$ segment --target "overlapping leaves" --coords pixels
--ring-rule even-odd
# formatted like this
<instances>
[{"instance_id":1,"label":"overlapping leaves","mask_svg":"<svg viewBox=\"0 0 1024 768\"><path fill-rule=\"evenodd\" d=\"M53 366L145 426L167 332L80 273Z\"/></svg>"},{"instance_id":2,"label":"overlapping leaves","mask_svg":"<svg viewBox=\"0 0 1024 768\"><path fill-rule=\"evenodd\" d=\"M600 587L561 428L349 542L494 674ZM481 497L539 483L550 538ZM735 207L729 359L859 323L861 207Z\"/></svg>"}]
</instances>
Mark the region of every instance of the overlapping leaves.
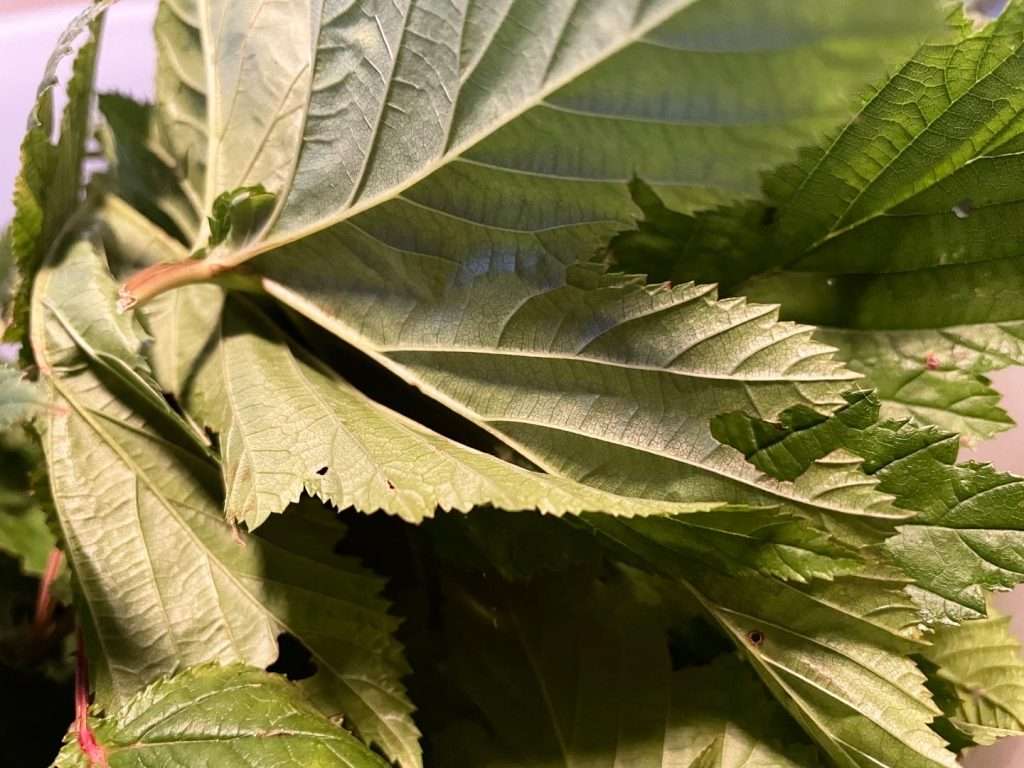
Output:
<instances>
[{"instance_id":1,"label":"overlapping leaves","mask_svg":"<svg viewBox=\"0 0 1024 768\"><path fill-rule=\"evenodd\" d=\"M196 663L241 661L262 668L276 659L278 634L289 631L309 648L319 672L303 684L308 695L330 716L342 716L365 738L409 766L419 765L418 735L400 679L406 669L399 644L391 636L397 624L380 595L382 581L353 562L334 557L332 547L340 532L321 519L293 515L288 524L257 538L234 530L223 518L218 469L185 425L169 411L141 374L147 366L140 354L143 336L135 317L115 312L116 288L96 244L84 239L45 267L35 280L31 339L36 358L49 373L45 381L50 399L44 431L50 484L66 551L75 575L79 611L87 617L97 693L103 703L116 706L157 678Z\"/></svg>"},{"instance_id":2,"label":"overlapping leaves","mask_svg":"<svg viewBox=\"0 0 1024 768\"><path fill-rule=\"evenodd\" d=\"M1020 113L1024 103L1024 5L1014 0L996 21L980 27L954 14L949 37L927 44L880 86L842 130L765 179L766 202L716 210L691 217L669 211L649 188L637 190L648 219L638 232L620 239L616 249L623 264L670 278L716 280L750 299L782 302L785 316L824 327L819 338L840 348L841 356L879 388L887 416L909 416L950 429L985 438L1013 424L984 375L990 370L1021 362L1020 253L1012 227L1020 200Z\"/></svg>"},{"instance_id":3,"label":"overlapping leaves","mask_svg":"<svg viewBox=\"0 0 1024 768\"><path fill-rule=\"evenodd\" d=\"M142 768L155 765L198 765L204 763L229 768L310 768L384 768L385 762L310 706L296 688L277 676L237 665L200 667L154 683L105 716L91 720L99 748L110 765L120 768ZM71 738L55 762L55 768L91 768L95 765Z\"/></svg>"},{"instance_id":4,"label":"overlapping leaves","mask_svg":"<svg viewBox=\"0 0 1024 768\"><path fill-rule=\"evenodd\" d=\"M879 402L869 391L849 394L847 406L828 417L798 406L784 414L779 423L767 423L737 412L716 418L714 429L719 438L743 452L754 464L767 473L778 478L796 478L821 457L841 449L862 457L865 473L879 478L879 490L893 495L897 505L916 513L885 546L914 583L909 588L928 622L956 622L985 616L987 589L1008 589L1024 581L1024 524L1021 519L1024 480L980 463L955 464L960 442L958 436L933 427L918 428L906 421L879 421Z\"/></svg>"},{"instance_id":5,"label":"overlapping leaves","mask_svg":"<svg viewBox=\"0 0 1024 768\"><path fill-rule=\"evenodd\" d=\"M922 652L919 617L967 619L985 587L1005 585L974 561L939 578L912 531L952 532L949 486L973 498L1011 486L993 473L952 467L948 437L895 425L884 470L823 449L831 434L801 452L799 471L768 479L714 439L709 421L739 408L756 441L800 438L850 417L850 407L829 418L853 377L805 327L778 321L773 307L718 297L708 285L646 286L643 279L612 275L590 259L636 212L625 183L638 172L665 201L684 210L753 195L757 174L845 112L851 87L879 58L934 29L936 3L512 2L435 7L431 2L273 5L167 0L160 10L158 103L151 112L108 98L106 147L114 163L97 223L124 265L171 261L128 282L123 306L177 284L216 276L232 288L262 288L547 470L535 473L460 445L375 402L310 353L255 300L193 285L152 306L154 375L140 352L149 343L132 315L118 313L98 242L86 236L64 253L55 232L40 230L22 267L28 284L43 253L51 256L35 283L31 343L51 396L44 420L50 480L97 662L100 698L113 707L162 674L209 661L269 664L283 630L305 643L318 670L301 692L407 768L420 764L417 734L399 679L405 669L378 579L330 552L338 533L306 510L273 517L306 492L365 513L381 508L415 522L441 509L480 506L588 513L572 520L607 551L688 591L800 725L841 768L952 766L954 757L930 725L940 715L910 654ZM577 755L707 768L743 748L764 766L812 765L815 752L771 737L802 741L759 684L732 661L698 672L668 675L664 628L629 600L608 600L603 583L582 594L560 579L544 592L463 603L445 676L460 683L476 708L450 741L482 764L573 764ZM915 139L869 180L853 178L849 208L823 223L748 204L745 217L796 241L866 225L893 196L914 197ZM1016 59L1011 20L972 37L923 49L925 70L945 50L963 71L972 63L992 110L955 148L972 146L1016 106L990 95ZM178 695L187 709L218 674L240 674L320 736L326 725L282 684L253 672L204 670L133 697L135 714ZM740 680L768 723L730 712L713 696L700 708L675 687L716 684L725 673ZM942 93L925 82L921 147L946 137L968 96ZM116 714L100 727L113 748L168 750ZM259 744L215 735L210 749L245 755ZM995 510L977 504L982 536L998 537ZM904 460L922 475L905 487L888 470ZM841 448L874 427L856 422L835 439ZM366 750L334 729L328 735L364 760ZM448 594L472 577L437 576ZM852 134L849 155L877 160ZM188 259L173 237L189 238L198 258ZM182 411L162 399L155 380L174 396Z\"/></svg>"}]
</instances>

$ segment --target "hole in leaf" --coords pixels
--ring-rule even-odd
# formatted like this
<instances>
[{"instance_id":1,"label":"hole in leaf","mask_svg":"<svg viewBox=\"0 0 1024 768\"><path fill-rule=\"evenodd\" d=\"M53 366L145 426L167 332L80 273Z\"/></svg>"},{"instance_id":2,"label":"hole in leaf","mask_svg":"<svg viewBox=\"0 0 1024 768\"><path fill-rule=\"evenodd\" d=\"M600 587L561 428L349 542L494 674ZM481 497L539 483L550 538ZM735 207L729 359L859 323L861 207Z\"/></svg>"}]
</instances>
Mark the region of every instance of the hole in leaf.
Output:
<instances>
[{"instance_id":1,"label":"hole in leaf","mask_svg":"<svg viewBox=\"0 0 1024 768\"><path fill-rule=\"evenodd\" d=\"M317 470L316 469L316 474L320 476L325 476L327 473L329 468L326 466L324 466Z\"/></svg>"},{"instance_id":2,"label":"hole in leaf","mask_svg":"<svg viewBox=\"0 0 1024 768\"><path fill-rule=\"evenodd\" d=\"M293 635L289 633L283 633L278 636L278 645L279 651L277 660L268 667L267 671L283 675L291 681L299 681L313 676L317 671L317 665L313 662L311 652Z\"/></svg>"},{"instance_id":3,"label":"hole in leaf","mask_svg":"<svg viewBox=\"0 0 1024 768\"><path fill-rule=\"evenodd\" d=\"M763 632L759 630L752 630L747 635L748 642L755 647L760 647L765 642L765 636Z\"/></svg>"}]
</instances>

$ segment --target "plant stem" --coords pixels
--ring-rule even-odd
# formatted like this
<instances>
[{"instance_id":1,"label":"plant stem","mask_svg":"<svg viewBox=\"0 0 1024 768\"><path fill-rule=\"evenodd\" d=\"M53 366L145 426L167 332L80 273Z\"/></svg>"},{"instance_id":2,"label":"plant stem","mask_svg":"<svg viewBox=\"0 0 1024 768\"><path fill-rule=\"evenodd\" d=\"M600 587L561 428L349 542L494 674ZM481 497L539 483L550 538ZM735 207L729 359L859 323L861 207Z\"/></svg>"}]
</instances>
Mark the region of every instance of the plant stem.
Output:
<instances>
[{"instance_id":1,"label":"plant stem","mask_svg":"<svg viewBox=\"0 0 1024 768\"><path fill-rule=\"evenodd\" d=\"M80 622L76 631L75 700L75 730L77 743L91 765L100 768L109 768L104 748L97 742L88 722L89 698L88 663L85 651L83 631Z\"/></svg>"},{"instance_id":2,"label":"plant stem","mask_svg":"<svg viewBox=\"0 0 1024 768\"><path fill-rule=\"evenodd\" d=\"M61 565L63 556L60 549L54 547L49 554L46 566L39 585L32 628L32 634L37 641L44 639L49 633L53 616L54 604L52 589Z\"/></svg>"},{"instance_id":3,"label":"plant stem","mask_svg":"<svg viewBox=\"0 0 1024 768\"><path fill-rule=\"evenodd\" d=\"M225 266L206 260L188 260L179 262L155 264L140 271L127 280L120 288L118 307L122 312L130 310L169 290L191 284L210 281L227 268Z\"/></svg>"}]
</instances>

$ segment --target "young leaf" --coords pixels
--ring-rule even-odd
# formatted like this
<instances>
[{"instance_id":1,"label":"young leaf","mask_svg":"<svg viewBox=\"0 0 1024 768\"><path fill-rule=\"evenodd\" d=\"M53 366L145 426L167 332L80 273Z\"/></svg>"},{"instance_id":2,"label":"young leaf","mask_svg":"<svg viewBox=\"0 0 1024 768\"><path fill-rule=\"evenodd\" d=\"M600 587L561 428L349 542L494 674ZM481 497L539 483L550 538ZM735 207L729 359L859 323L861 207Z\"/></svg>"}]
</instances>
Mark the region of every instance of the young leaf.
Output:
<instances>
[{"instance_id":1,"label":"young leaf","mask_svg":"<svg viewBox=\"0 0 1024 768\"><path fill-rule=\"evenodd\" d=\"M1012 475L998 472L988 465L972 463L956 465L959 437L932 427L918 428L904 421L878 421L879 403L869 391L848 394L848 405L828 418L802 407L784 413L779 423L767 423L738 412L717 417L712 428L719 439L743 452L758 468L778 478L794 478L817 459L841 448L864 458L864 472L879 479L879 490L893 495L898 506L916 512L915 518L900 525L898 534L885 543L898 564L915 581L908 588L920 606L925 622L955 623L985 616L986 590L1009 589L1024 580L1024 532L1018 516L1024 502L1024 481Z\"/></svg>"},{"instance_id":2,"label":"young leaf","mask_svg":"<svg viewBox=\"0 0 1024 768\"><path fill-rule=\"evenodd\" d=\"M492 6L447 7L439 13L417 2L382 5L369 14L360 6L322 9L308 0L285 8L194 2L165 4L157 25L162 44L158 94L166 109L170 150L194 186L202 176L206 212L223 192L260 184L276 196L276 208L262 233L238 248L213 249L208 264L184 264L172 273L154 272L126 285L128 299L143 300L184 279L202 279L275 248L375 209L399 216L425 209L445 221L454 216L487 228L538 229L590 222L607 234L634 215L624 182L639 173L680 204L696 205L755 193L758 173L848 110L850 93L872 72L885 72L886 52L901 51L940 26L941 3L926 0L897 4L879 1L738 3L721 0L604 0L581 7L571 0L524 6L508 0ZM701 157L733 157L731 163L706 163ZM542 152L533 138L547 136ZM505 205L513 197L527 205Z\"/></svg>"},{"instance_id":3,"label":"young leaf","mask_svg":"<svg viewBox=\"0 0 1024 768\"><path fill-rule=\"evenodd\" d=\"M298 516L258 539L231 529L222 515L218 469L156 395L143 396L144 377L128 382L139 356L139 338L121 328L130 316L116 314L112 279L101 275L102 257L89 241L79 241L58 263L47 266L37 277L32 312L32 342L51 394L45 429L45 444L52 492L81 600L80 609L88 615L98 696L103 703L114 707L160 676L199 663L241 661L258 666L268 666L277 655L276 636L287 631L308 647L319 672L301 684L318 707L331 717L341 715L370 743L376 743L406 768L420 766L418 736L400 680L407 669L392 634L397 623L379 595L383 582L357 565L332 555L332 530ZM116 358L115 342L128 359Z\"/></svg>"},{"instance_id":4,"label":"young leaf","mask_svg":"<svg viewBox=\"0 0 1024 768\"><path fill-rule=\"evenodd\" d=\"M1024 735L1024 660L1021 655L1020 643L1010 630L1008 617L992 616L987 619L970 621L956 627L942 627L936 630L930 645L921 654L928 663L935 683L952 694L947 698L938 700L949 722L976 744L990 744L1003 737Z\"/></svg>"},{"instance_id":5,"label":"young leaf","mask_svg":"<svg viewBox=\"0 0 1024 768\"><path fill-rule=\"evenodd\" d=\"M97 42L102 14L115 0L97 0L79 14L62 34L48 62L28 123L28 129L20 147L21 167L14 185L14 202L16 214L10 229L10 245L18 271L11 311L11 322L5 330L5 340L23 342L28 331L28 312L34 276L49 249L56 247L59 235L79 205L82 168L89 125ZM80 49L74 61L73 74L67 86L67 103L60 125L56 144L52 143L53 126L53 90L57 82L57 69L63 59L73 51L73 44L80 35L88 30L90 38ZM31 351L28 344L21 347L23 361L30 361Z\"/></svg>"},{"instance_id":6,"label":"young leaf","mask_svg":"<svg viewBox=\"0 0 1024 768\"><path fill-rule=\"evenodd\" d=\"M295 687L281 677L240 665L195 667L156 682L108 714L89 718L97 741L111 768L144 768L157 765L213 765L224 768L385 768L386 762L314 709ZM91 763L71 734L54 764L54 768L93 768Z\"/></svg>"}]
</instances>

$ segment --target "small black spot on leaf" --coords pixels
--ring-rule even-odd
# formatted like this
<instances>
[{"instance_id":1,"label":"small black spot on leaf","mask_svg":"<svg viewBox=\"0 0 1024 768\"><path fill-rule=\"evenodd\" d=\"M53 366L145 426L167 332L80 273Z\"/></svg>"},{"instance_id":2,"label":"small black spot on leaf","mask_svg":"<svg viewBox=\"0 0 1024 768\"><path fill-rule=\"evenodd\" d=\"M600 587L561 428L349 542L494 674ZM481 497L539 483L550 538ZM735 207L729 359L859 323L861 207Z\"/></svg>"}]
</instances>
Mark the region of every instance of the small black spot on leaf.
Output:
<instances>
[{"instance_id":1,"label":"small black spot on leaf","mask_svg":"<svg viewBox=\"0 0 1024 768\"><path fill-rule=\"evenodd\" d=\"M325 466L317 470L316 469L316 474L322 476L326 475L328 471L329 467Z\"/></svg>"}]
</instances>

